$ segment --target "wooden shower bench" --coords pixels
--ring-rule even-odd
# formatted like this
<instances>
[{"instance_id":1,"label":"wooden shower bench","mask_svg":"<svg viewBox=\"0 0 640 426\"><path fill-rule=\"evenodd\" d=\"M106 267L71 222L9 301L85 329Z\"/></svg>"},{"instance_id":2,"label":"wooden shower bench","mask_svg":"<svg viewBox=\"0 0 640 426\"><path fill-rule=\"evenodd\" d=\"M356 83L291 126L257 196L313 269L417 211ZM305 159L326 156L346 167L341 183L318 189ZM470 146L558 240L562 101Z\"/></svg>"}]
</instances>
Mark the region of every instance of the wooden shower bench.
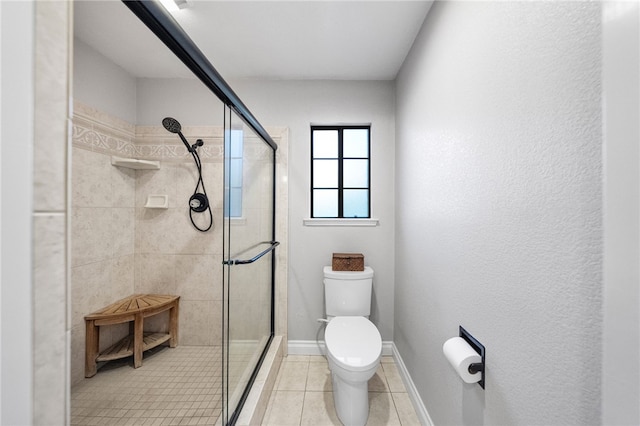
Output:
<instances>
[{"instance_id":1,"label":"wooden shower bench","mask_svg":"<svg viewBox=\"0 0 640 426\"><path fill-rule=\"evenodd\" d=\"M85 378L93 377L97 371L97 362L114 360L134 355L134 369L142 366L142 352L168 341L171 348L177 347L178 331L179 296L152 294L135 294L116 302L85 317L86 331ZM121 340L101 353L99 351L99 326L120 324L130 322L130 335ZM144 319L161 313L169 310L169 333L144 333Z\"/></svg>"}]
</instances>

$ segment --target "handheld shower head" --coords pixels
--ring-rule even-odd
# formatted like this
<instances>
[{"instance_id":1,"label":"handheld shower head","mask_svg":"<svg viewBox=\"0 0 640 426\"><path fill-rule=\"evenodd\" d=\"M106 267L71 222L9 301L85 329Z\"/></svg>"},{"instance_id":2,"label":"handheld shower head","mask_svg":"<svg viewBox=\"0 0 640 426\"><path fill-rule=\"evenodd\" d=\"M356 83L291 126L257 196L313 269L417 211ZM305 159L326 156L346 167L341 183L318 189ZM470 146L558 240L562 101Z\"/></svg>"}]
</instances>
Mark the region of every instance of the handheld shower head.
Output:
<instances>
[{"instance_id":1,"label":"handheld shower head","mask_svg":"<svg viewBox=\"0 0 640 426\"><path fill-rule=\"evenodd\" d=\"M194 149L190 146L188 142L184 136L181 132L181 126L179 122L175 119L171 117L165 117L162 121L164 128L169 132L178 134L184 144L189 152L193 152Z\"/></svg>"},{"instance_id":2,"label":"handheld shower head","mask_svg":"<svg viewBox=\"0 0 640 426\"><path fill-rule=\"evenodd\" d=\"M193 194L190 198L189 203L189 213L192 224L198 230L202 232L208 231L213 225L213 216L206 192L202 175L202 162L196 149L205 143L201 139L197 139L195 144L191 146L181 132L181 124L175 119L171 117L165 117L162 121L162 125L166 130L179 136L194 160L197 168L198 176L197 184ZM208 210L209 214L209 225L205 228L201 228L194 220L192 214L204 212ZM200 187L202 187L202 192L198 192Z\"/></svg>"},{"instance_id":3,"label":"handheld shower head","mask_svg":"<svg viewBox=\"0 0 640 426\"><path fill-rule=\"evenodd\" d=\"M178 133L178 135L181 131L181 126L179 122L175 119L171 117L167 117L162 120L163 127L168 131L172 133Z\"/></svg>"}]
</instances>

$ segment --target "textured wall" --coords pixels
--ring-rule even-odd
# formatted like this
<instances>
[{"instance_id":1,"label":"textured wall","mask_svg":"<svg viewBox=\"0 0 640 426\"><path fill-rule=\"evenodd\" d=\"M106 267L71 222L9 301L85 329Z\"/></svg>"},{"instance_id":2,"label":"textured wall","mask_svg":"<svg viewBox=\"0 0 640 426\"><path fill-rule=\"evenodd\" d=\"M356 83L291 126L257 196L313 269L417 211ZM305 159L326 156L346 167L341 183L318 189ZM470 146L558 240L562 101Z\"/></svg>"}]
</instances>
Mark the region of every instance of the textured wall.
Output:
<instances>
[{"instance_id":1,"label":"textured wall","mask_svg":"<svg viewBox=\"0 0 640 426\"><path fill-rule=\"evenodd\" d=\"M592 424L600 422L600 365L602 234L600 71L600 4L581 2L435 2L397 81L396 140L396 276L394 340L435 424ZM476 385L464 385L443 357L441 344L456 333L460 324L473 334L487 347L486 392Z\"/></svg>"}]
</instances>

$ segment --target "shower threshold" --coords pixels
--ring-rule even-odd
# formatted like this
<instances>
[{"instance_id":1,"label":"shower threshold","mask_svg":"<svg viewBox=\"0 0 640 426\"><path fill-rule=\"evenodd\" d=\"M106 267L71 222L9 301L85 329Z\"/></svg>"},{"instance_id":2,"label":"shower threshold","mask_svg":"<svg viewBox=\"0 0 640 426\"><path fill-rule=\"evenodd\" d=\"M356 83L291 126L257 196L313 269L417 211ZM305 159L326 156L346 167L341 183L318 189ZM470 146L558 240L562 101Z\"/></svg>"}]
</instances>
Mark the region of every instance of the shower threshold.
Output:
<instances>
[{"instance_id":1,"label":"shower threshold","mask_svg":"<svg viewBox=\"0 0 640 426\"><path fill-rule=\"evenodd\" d=\"M271 393L275 385L276 378L282 361L283 353L283 340L282 336L274 336L265 355L259 370L256 375L250 390L245 400L242 408L234 424L237 426L243 426L260 424L264 416ZM239 400L240 396L235 393L231 399L235 401ZM223 424L218 421L217 425Z\"/></svg>"}]
</instances>

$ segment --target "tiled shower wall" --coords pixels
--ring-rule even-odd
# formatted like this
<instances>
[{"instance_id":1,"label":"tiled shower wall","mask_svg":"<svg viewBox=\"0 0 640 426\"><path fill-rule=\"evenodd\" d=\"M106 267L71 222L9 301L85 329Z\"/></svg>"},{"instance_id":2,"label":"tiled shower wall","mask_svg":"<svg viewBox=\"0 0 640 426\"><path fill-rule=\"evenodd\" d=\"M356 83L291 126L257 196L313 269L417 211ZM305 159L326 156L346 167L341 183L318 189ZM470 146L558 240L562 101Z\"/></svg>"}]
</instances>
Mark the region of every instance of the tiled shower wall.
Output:
<instances>
[{"instance_id":1,"label":"tiled shower wall","mask_svg":"<svg viewBox=\"0 0 640 426\"><path fill-rule=\"evenodd\" d=\"M134 238L135 222L135 170L111 167L111 153L119 152L123 157L134 152L135 127L75 103L73 123L72 152L71 273L71 384L76 383L84 377L85 330L84 316L134 292L135 250ZM108 346L128 332L125 326L102 327L100 336L101 350Z\"/></svg>"},{"instance_id":2,"label":"tiled shower wall","mask_svg":"<svg viewBox=\"0 0 640 426\"><path fill-rule=\"evenodd\" d=\"M197 231L190 222L187 205L197 181L197 171L192 158L176 135L170 134L161 126L148 127L134 126L76 101L74 106L72 174L72 259L71 264L72 308L72 342L71 381L76 384L84 375L84 315L134 293L167 293L181 296L179 341L180 345L217 345L221 342L222 276L222 224L216 220L222 217L223 189L223 162L222 129L218 127L184 127L183 132L189 140L203 139L205 145L200 148L204 181L213 211L214 223L212 230L205 233ZM160 161L160 170L135 170L111 165L111 155L122 157ZM100 336L101 350L125 336L129 329L125 326L103 327ZM269 194L260 187L265 164L257 161L258 166L246 168L245 182L258 181L257 190ZM170 206L166 209L144 208L148 195L167 194ZM261 217L260 204L248 204L245 209L247 223L251 222L251 216ZM166 317L160 316L145 323L150 329L166 326ZM282 245L278 270L286 272L286 244ZM208 225L208 213L193 214L199 226ZM286 303L286 282L277 291L277 299ZM279 323L286 320L286 309L278 309ZM241 310L258 315L260 311L246 306ZM277 140L286 143L286 131L279 131L284 137ZM248 306L256 302L247 297Z\"/></svg>"}]
</instances>

